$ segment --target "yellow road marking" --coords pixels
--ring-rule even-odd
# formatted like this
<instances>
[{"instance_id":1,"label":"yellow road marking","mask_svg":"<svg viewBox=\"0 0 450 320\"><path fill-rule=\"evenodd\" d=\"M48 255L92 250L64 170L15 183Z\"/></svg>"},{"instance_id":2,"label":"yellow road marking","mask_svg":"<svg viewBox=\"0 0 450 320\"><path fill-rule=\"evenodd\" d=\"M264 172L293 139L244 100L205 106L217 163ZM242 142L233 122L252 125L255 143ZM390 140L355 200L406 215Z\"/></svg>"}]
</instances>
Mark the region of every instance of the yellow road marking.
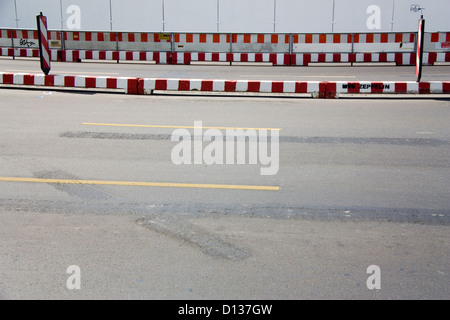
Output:
<instances>
[{"instance_id":1,"label":"yellow road marking","mask_svg":"<svg viewBox=\"0 0 450 320\"><path fill-rule=\"evenodd\" d=\"M177 126L155 125L149 125L127 124L118 124L98 123L82 123L82 125L97 126L105 126L126 127L130 127L153 128L159 128L182 129L192 129L199 128L201 127L199 127L191 126ZM280 131L283 129L279 128L251 128L229 127L202 127L200 128L202 129L212 129L225 130L229 129L234 130L254 130L259 131L263 130L272 131Z\"/></svg>"},{"instance_id":2,"label":"yellow road marking","mask_svg":"<svg viewBox=\"0 0 450 320\"><path fill-rule=\"evenodd\" d=\"M0 182L18 182L37 183L60 184L75 184L98 185L123 186L157 187L187 188L214 189L248 190L271 191L279 191L281 187L273 186L261 186L239 185L206 184L173 183L147 182L138 182L116 181L81 180L53 179L25 178L11 177L0 177Z\"/></svg>"}]
</instances>

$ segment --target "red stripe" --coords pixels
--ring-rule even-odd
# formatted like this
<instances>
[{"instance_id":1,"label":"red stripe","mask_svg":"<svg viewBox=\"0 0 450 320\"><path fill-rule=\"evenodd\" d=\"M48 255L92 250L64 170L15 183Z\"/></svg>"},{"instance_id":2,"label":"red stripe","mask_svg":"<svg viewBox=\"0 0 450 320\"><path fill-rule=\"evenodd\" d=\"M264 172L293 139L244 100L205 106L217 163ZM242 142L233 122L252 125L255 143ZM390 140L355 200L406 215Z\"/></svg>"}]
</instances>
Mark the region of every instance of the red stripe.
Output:
<instances>
[{"instance_id":1,"label":"red stripe","mask_svg":"<svg viewBox=\"0 0 450 320\"><path fill-rule=\"evenodd\" d=\"M419 94L430 94L431 90L430 89L430 83L426 82L420 82L419 85Z\"/></svg>"},{"instance_id":2,"label":"red stripe","mask_svg":"<svg viewBox=\"0 0 450 320\"><path fill-rule=\"evenodd\" d=\"M130 94L138 94L139 90L139 79L137 78L131 78L133 79L128 79L127 86L127 93Z\"/></svg>"},{"instance_id":3,"label":"red stripe","mask_svg":"<svg viewBox=\"0 0 450 320\"><path fill-rule=\"evenodd\" d=\"M431 38L431 42L439 42L439 33L432 33Z\"/></svg>"},{"instance_id":4,"label":"red stripe","mask_svg":"<svg viewBox=\"0 0 450 320\"><path fill-rule=\"evenodd\" d=\"M255 56L255 62L263 62L263 54L261 53L256 53Z\"/></svg>"},{"instance_id":5,"label":"red stripe","mask_svg":"<svg viewBox=\"0 0 450 320\"><path fill-rule=\"evenodd\" d=\"M374 93L383 93L384 89L383 90L384 86L384 83L382 82L373 82L371 85L371 92Z\"/></svg>"},{"instance_id":6,"label":"red stripe","mask_svg":"<svg viewBox=\"0 0 450 320\"><path fill-rule=\"evenodd\" d=\"M437 60L437 53L435 52L429 52L428 64L433 65L434 65Z\"/></svg>"},{"instance_id":7,"label":"red stripe","mask_svg":"<svg viewBox=\"0 0 450 320\"><path fill-rule=\"evenodd\" d=\"M333 39L333 43L340 43L341 41L341 35L339 34L334 34Z\"/></svg>"},{"instance_id":8,"label":"red stripe","mask_svg":"<svg viewBox=\"0 0 450 320\"><path fill-rule=\"evenodd\" d=\"M155 82L155 90L167 90L167 80L165 79L157 79Z\"/></svg>"},{"instance_id":9,"label":"red stripe","mask_svg":"<svg viewBox=\"0 0 450 320\"><path fill-rule=\"evenodd\" d=\"M24 85L34 85L34 75L24 75Z\"/></svg>"},{"instance_id":10,"label":"red stripe","mask_svg":"<svg viewBox=\"0 0 450 320\"><path fill-rule=\"evenodd\" d=\"M178 90L183 91L189 91L190 89L190 81L188 80L179 80L178 89Z\"/></svg>"},{"instance_id":11,"label":"red stripe","mask_svg":"<svg viewBox=\"0 0 450 320\"><path fill-rule=\"evenodd\" d=\"M327 43L327 35L325 34L320 34L319 37L319 43Z\"/></svg>"},{"instance_id":12,"label":"red stripe","mask_svg":"<svg viewBox=\"0 0 450 320\"><path fill-rule=\"evenodd\" d=\"M68 87L75 87L75 76L65 76L64 81L64 85Z\"/></svg>"},{"instance_id":13,"label":"red stripe","mask_svg":"<svg viewBox=\"0 0 450 320\"><path fill-rule=\"evenodd\" d=\"M355 54L357 53L350 53L348 56L349 63L350 62L356 62L357 55Z\"/></svg>"},{"instance_id":14,"label":"red stripe","mask_svg":"<svg viewBox=\"0 0 450 320\"><path fill-rule=\"evenodd\" d=\"M183 63L186 64L190 64L191 60L191 53L189 52L185 52L183 56Z\"/></svg>"},{"instance_id":15,"label":"red stripe","mask_svg":"<svg viewBox=\"0 0 450 320\"><path fill-rule=\"evenodd\" d=\"M443 82L443 93L450 93L450 82Z\"/></svg>"},{"instance_id":16,"label":"red stripe","mask_svg":"<svg viewBox=\"0 0 450 320\"><path fill-rule=\"evenodd\" d=\"M157 64L161 63L160 62L160 53L158 52L154 52L153 55L153 59L156 63Z\"/></svg>"},{"instance_id":17,"label":"red stripe","mask_svg":"<svg viewBox=\"0 0 450 320\"><path fill-rule=\"evenodd\" d=\"M94 77L86 77L85 80L85 87L88 88L96 88L96 78Z\"/></svg>"},{"instance_id":18,"label":"red stripe","mask_svg":"<svg viewBox=\"0 0 450 320\"><path fill-rule=\"evenodd\" d=\"M12 74L3 74L3 84L13 84L14 80L14 75Z\"/></svg>"},{"instance_id":19,"label":"red stripe","mask_svg":"<svg viewBox=\"0 0 450 320\"><path fill-rule=\"evenodd\" d=\"M225 81L225 89L224 87L225 92L234 92L236 91L236 87L237 81L233 80L231 81Z\"/></svg>"},{"instance_id":20,"label":"red stripe","mask_svg":"<svg viewBox=\"0 0 450 320\"><path fill-rule=\"evenodd\" d=\"M323 63L327 62L326 61L326 54L324 53L319 53L318 56L318 62Z\"/></svg>"},{"instance_id":21,"label":"red stripe","mask_svg":"<svg viewBox=\"0 0 450 320\"><path fill-rule=\"evenodd\" d=\"M334 83L321 82L319 85L319 98L326 98L328 99L335 98L337 94L337 85L338 84Z\"/></svg>"},{"instance_id":22,"label":"red stripe","mask_svg":"<svg viewBox=\"0 0 450 320\"><path fill-rule=\"evenodd\" d=\"M308 54L304 54L303 57L303 64L304 66L308 66L311 61L311 54L307 53Z\"/></svg>"},{"instance_id":23,"label":"red stripe","mask_svg":"<svg viewBox=\"0 0 450 320\"><path fill-rule=\"evenodd\" d=\"M76 61L80 60L79 55L80 54L79 50L76 50L72 52L72 61L76 62Z\"/></svg>"},{"instance_id":24,"label":"red stripe","mask_svg":"<svg viewBox=\"0 0 450 320\"><path fill-rule=\"evenodd\" d=\"M395 56L395 61L397 65L403 65L403 54L401 53L396 53Z\"/></svg>"},{"instance_id":25,"label":"red stripe","mask_svg":"<svg viewBox=\"0 0 450 320\"><path fill-rule=\"evenodd\" d=\"M198 61L205 61L206 59L206 54L203 52L199 52L198 55Z\"/></svg>"},{"instance_id":26,"label":"red stripe","mask_svg":"<svg viewBox=\"0 0 450 320\"><path fill-rule=\"evenodd\" d=\"M272 92L277 93L283 93L284 91L284 82L280 82L274 81L276 82L272 82Z\"/></svg>"},{"instance_id":27,"label":"red stripe","mask_svg":"<svg viewBox=\"0 0 450 320\"><path fill-rule=\"evenodd\" d=\"M213 89L213 80L203 80L201 84L201 91L212 91Z\"/></svg>"},{"instance_id":28,"label":"red stripe","mask_svg":"<svg viewBox=\"0 0 450 320\"><path fill-rule=\"evenodd\" d=\"M46 75L44 78L44 85L47 86L54 86L54 76L52 75Z\"/></svg>"},{"instance_id":29,"label":"red stripe","mask_svg":"<svg viewBox=\"0 0 450 320\"><path fill-rule=\"evenodd\" d=\"M260 81L249 81L248 84L248 92L259 92L260 90Z\"/></svg>"},{"instance_id":30,"label":"red stripe","mask_svg":"<svg viewBox=\"0 0 450 320\"><path fill-rule=\"evenodd\" d=\"M308 84L305 82L296 82L295 87L295 93L307 93L308 89Z\"/></svg>"},{"instance_id":31,"label":"red stripe","mask_svg":"<svg viewBox=\"0 0 450 320\"><path fill-rule=\"evenodd\" d=\"M358 82L349 82L348 85L348 91L346 92L351 93L360 93L360 83Z\"/></svg>"},{"instance_id":32,"label":"red stripe","mask_svg":"<svg viewBox=\"0 0 450 320\"><path fill-rule=\"evenodd\" d=\"M406 93L407 91L407 84L405 83L396 83L395 86L395 92L398 93Z\"/></svg>"},{"instance_id":33,"label":"red stripe","mask_svg":"<svg viewBox=\"0 0 450 320\"><path fill-rule=\"evenodd\" d=\"M106 83L106 87L110 89L116 89L117 87L117 78L107 78Z\"/></svg>"}]
</instances>

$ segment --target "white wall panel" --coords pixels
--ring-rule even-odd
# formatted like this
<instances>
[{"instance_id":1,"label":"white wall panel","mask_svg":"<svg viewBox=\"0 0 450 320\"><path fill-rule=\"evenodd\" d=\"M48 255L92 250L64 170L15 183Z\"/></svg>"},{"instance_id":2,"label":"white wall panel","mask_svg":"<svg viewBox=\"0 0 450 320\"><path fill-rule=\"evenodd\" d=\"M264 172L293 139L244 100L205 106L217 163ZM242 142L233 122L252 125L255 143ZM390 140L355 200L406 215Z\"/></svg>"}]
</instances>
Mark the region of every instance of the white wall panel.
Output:
<instances>
[{"instance_id":1,"label":"white wall panel","mask_svg":"<svg viewBox=\"0 0 450 320\"><path fill-rule=\"evenodd\" d=\"M157 31L155 32L163 31L163 17L162 0L130 0L126 1L122 0L111 0L112 14L112 30L115 31Z\"/></svg>"},{"instance_id":2,"label":"white wall panel","mask_svg":"<svg viewBox=\"0 0 450 320\"><path fill-rule=\"evenodd\" d=\"M182 32L217 32L217 0L185 0L181 1L177 0L165 0L164 4L165 20L165 31Z\"/></svg>"},{"instance_id":3,"label":"white wall panel","mask_svg":"<svg viewBox=\"0 0 450 320\"><path fill-rule=\"evenodd\" d=\"M418 1L395 0L395 18L394 31L403 31L418 30L418 21L420 17L420 13L414 13L410 12L410 5L414 3L419 3L424 8L423 13L426 20L426 31L432 32L441 31L450 31L450 0L416 0Z\"/></svg>"},{"instance_id":4,"label":"white wall panel","mask_svg":"<svg viewBox=\"0 0 450 320\"><path fill-rule=\"evenodd\" d=\"M101 30L110 30L110 0L62 0L62 11L64 22L72 15L67 13L67 8L72 5L76 5L80 7L81 19L81 29L84 30L100 31ZM66 23L64 23L64 30L68 29ZM132 15L127 19L133 20Z\"/></svg>"},{"instance_id":5,"label":"white wall panel","mask_svg":"<svg viewBox=\"0 0 450 320\"><path fill-rule=\"evenodd\" d=\"M273 22L274 20L274 0L220 0L220 32L253 33L269 33L273 32L274 26Z\"/></svg>"},{"instance_id":6,"label":"white wall panel","mask_svg":"<svg viewBox=\"0 0 450 320\"><path fill-rule=\"evenodd\" d=\"M336 32L340 33L365 32L416 32L420 13L410 13L410 4L418 3L425 8L424 15L427 21L426 28L427 32L450 31L450 0L318 0L314 1L306 0L126 0L0 0L0 28L16 28L16 16L15 3L17 7L18 28L36 28L36 16L42 11L48 18L49 28L68 30L67 19L72 15L66 11L71 4L80 7L80 30L105 31L184 32L267 33L321 33ZM367 21L371 15L367 13L367 8L372 5L380 6L380 29L371 29L367 28Z\"/></svg>"},{"instance_id":7,"label":"white wall panel","mask_svg":"<svg viewBox=\"0 0 450 320\"><path fill-rule=\"evenodd\" d=\"M16 27L16 23L15 18L16 20L15 12L14 1L6 0L8 1L2 1L0 0L0 26L3 25L7 25L12 27Z\"/></svg>"},{"instance_id":8,"label":"white wall panel","mask_svg":"<svg viewBox=\"0 0 450 320\"><path fill-rule=\"evenodd\" d=\"M335 23L334 32L342 33L351 32L390 32L392 28L392 20L393 0L336 0L335 9ZM368 20L373 16L373 13L367 13L367 9L374 5L378 6L380 10L379 21L380 19L380 29L369 29L367 25Z\"/></svg>"},{"instance_id":9,"label":"white wall panel","mask_svg":"<svg viewBox=\"0 0 450 320\"><path fill-rule=\"evenodd\" d=\"M59 0L42 0L38 1L32 0L16 0L17 5L18 27L24 29L36 29L37 27L36 16L42 12L48 19L48 29L61 29L61 22L60 5ZM16 27L14 25L9 27Z\"/></svg>"},{"instance_id":10,"label":"white wall panel","mask_svg":"<svg viewBox=\"0 0 450 320\"><path fill-rule=\"evenodd\" d=\"M277 7L276 10L276 32L285 33L326 33L332 31L333 0L300 1L284 0L276 0Z\"/></svg>"}]
</instances>

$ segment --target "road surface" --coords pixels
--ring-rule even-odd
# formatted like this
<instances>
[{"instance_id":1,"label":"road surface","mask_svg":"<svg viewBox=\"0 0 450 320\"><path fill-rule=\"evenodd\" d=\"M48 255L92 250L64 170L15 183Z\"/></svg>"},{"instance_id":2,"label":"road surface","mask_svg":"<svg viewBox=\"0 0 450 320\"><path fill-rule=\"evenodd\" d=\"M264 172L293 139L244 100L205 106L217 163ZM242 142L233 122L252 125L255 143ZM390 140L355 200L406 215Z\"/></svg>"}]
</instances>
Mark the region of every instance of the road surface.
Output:
<instances>
[{"instance_id":1,"label":"road surface","mask_svg":"<svg viewBox=\"0 0 450 320\"><path fill-rule=\"evenodd\" d=\"M449 293L450 151L450 101L446 99L359 99L321 100L278 97L157 95L153 96L135 96L84 91L71 92L1 88L0 97L0 298L7 299L417 299L449 299ZM192 132L196 121L225 135L227 128L254 128L260 143L263 130L268 128L270 150L275 150L276 131L279 135L279 157L272 156L272 164L279 167L273 175L261 175L261 169L268 166L259 153L256 164L249 163L209 164L203 158L200 164L175 164L173 154L180 141L171 141L177 129ZM129 75L136 73L136 64L125 70L104 64L76 64L81 68ZM69 290L67 268L74 265L81 269L81 290ZM371 265L380 267L381 289L370 290L367 285ZM179 78L206 66L169 66L156 76L165 76L179 68ZM19 61L1 62L1 70L33 69ZM213 142L192 139L191 161L197 145L204 149ZM228 69L215 67L207 75L229 77ZM391 68L392 77L403 78L403 68ZM246 67L247 74L257 76L261 71L260 67ZM370 75L359 68L354 74L358 77ZM302 69L279 68L289 74ZM223 160L229 150L223 148ZM57 66L71 68L74 64Z\"/></svg>"}]
</instances>

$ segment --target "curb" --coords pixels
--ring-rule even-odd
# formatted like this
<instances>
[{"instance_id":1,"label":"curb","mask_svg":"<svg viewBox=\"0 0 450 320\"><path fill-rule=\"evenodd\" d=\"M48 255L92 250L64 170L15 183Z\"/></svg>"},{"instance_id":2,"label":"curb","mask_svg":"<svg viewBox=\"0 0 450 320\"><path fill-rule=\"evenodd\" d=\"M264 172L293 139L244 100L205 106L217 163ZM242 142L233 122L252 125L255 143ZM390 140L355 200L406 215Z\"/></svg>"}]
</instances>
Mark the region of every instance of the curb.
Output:
<instances>
[{"instance_id":1,"label":"curb","mask_svg":"<svg viewBox=\"0 0 450 320\"><path fill-rule=\"evenodd\" d=\"M105 89L120 89L129 94L138 94L138 86L139 78L123 77L112 77L80 76L58 75L27 74L19 73L6 73L0 72L0 84L35 86L58 87L66 88Z\"/></svg>"},{"instance_id":2,"label":"curb","mask_svg":"<svg viewBox=\"0 0 450 320\"><path fill-rule=\"evenodd\" d=\"M240 80L174 79L125 77L110 77L55 75L12 73L0 72L0 84L15 85L73 88L100 89L122 89L126 94L143 95L149 95L156 91L174 91L242 93L274 93L297 94L309 94L313 97L327 99L337 98L342 94L390 94L394 95L409 94L425 95L430 94L450 94L450 81L410 82L347 82L337 81L333 82L313 81L262 81Z\"/></svg>"}]
</instances>

